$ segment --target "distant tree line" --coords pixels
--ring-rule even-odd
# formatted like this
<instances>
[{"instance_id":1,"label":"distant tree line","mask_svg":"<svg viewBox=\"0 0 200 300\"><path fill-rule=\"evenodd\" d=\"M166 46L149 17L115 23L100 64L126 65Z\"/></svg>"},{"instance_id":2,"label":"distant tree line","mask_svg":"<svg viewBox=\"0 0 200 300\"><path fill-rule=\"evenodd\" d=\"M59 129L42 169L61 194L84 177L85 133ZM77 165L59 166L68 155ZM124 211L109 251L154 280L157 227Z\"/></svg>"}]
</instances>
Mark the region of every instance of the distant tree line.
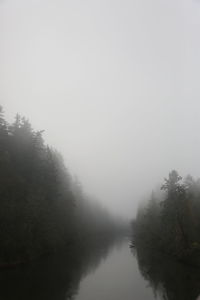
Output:
<instances>
[{"instance_id":1,"label":"distant tree line","mask_svg":"<svg viewBox=\"0 0 200 300\"><path fill-rule=\"evenodd\" d=\"M5 119L2 107L0 107L0 266L4 263L16 263L25 261L41 254L56 250L57 248L68 245L79 243L89 244L92 240L106 236L117 231L120 227L114 219L103 209L92 204L90 204L80 185L72 177L65 166L61 155L55 150L45 144L42 136L43 132L33 130L28 120L17 114L14 122L10 125Z\"/></svg>"},{"instance_id":2,"label":"distant tree line","mask_svg":"<svg viewBox=\"0 0 200 300\"><path fill-rule=\"evenodd\" d=\"M139 208L136 219L132 222L133 232L133 237L132 246L136 248L136 251L148 252L148 255L154 257L158 251L168 254L182 261L194 264L200 264L200 179L196 180L190 175L189 175L183 180L176 170L174 170L169 173L169 177L164 182L161 189L165 193L158 195L153 192L147 204Z\"/></svg>"}]
</instances>

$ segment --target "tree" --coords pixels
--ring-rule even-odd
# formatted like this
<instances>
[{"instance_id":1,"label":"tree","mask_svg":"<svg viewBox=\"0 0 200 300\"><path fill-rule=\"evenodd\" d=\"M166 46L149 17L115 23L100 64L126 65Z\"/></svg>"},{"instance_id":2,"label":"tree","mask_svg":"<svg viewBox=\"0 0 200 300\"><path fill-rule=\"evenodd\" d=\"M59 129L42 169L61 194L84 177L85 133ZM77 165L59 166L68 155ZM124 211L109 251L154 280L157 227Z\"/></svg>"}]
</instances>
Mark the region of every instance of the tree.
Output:
<instances>
[{"instance_id":1,"label":"tree","mask_svg":"<svg viewBox=\"0 0 200 300\"><path fill-rule=\"evenodd\" d=\"M182 178L178 173L176 170L172 170L169 174L169 176L167 180L165 177L165 183L161 186L161 190L163 190L167 191L168 194L173 193L174 193L178 192L181 187L182 187L180 183L180 182L182 179Z\"/></svg>"},{"instance_id":2,"label":"tree","mask_svg":"<svg viewBox=\"0 0 200 300\"><path fill-rule=\"evenodd\" d=\"M182 178L177 171L174 170L169 173L168 179L165 179L165 183L162 185L161 189L165 190L167 194L166 198L163 202L163 230L167 238L166 240L171 246L171 250L176 254L181 255L183 249L189 248L189 241L187 233L187 230L185 226L185 218L187 213L186 210L186 201L187 203L186 190L185 185L179 182L183 179Z\"/></svg>"}]
</instances>

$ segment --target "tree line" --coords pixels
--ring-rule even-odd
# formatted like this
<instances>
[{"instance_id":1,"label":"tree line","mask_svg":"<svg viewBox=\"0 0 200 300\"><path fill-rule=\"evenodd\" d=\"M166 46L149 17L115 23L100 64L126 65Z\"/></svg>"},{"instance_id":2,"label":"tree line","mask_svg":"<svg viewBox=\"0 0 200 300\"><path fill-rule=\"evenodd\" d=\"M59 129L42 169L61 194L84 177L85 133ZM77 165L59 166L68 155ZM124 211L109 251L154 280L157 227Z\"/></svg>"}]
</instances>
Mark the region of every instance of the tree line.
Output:
<instances>
[{"instance_id":1,"label":"tree line","mask_svg":"<svg viewBox=\"0 0 200 300\"><path fill-rule=\"evenodd\" d=\"M152 260L158 253L158 252L167 254L181 261L193 264L200 264L199 253L200 255L200 179L195 180L190 174L184 179L180 176L176 170L173 170L165 180L161 188L163 192L158 194L153 192L147 204L140 207L136 217L132 224L133 232L133 237L132 246L136 248L136 251L141 252L146 251L147 255L152 257Z\"/></svg>"},{"instance_id":2,"label":"tree line","mask_svg":"<svg viewBox=\"0 0 200 300\"><path fill-rule=\"evenodd\" d=\"M65 165L62 157L55 149L51 148L44 143L43 136L43 131L35 131L27 119L17 114L13 123L8 123L5 119L2 107L0 107L0 246L0 265L23 262L48 252L54 251L60 247L74 245L78 243L88 244L97 239L104 238L121 230L116 220L109 215L105 210L87 199L79 183L73 179Z\"/></svg>"}]
</instances>

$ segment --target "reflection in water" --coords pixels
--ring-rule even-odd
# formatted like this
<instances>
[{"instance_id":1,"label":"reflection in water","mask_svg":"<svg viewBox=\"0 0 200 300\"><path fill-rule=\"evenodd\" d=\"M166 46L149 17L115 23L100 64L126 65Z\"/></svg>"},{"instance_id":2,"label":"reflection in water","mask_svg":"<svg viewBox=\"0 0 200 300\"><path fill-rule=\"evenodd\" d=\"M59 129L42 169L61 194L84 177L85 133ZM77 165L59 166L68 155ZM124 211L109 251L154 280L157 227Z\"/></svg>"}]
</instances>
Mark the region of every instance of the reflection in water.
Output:
<instances>
[{"instance_id":1,"label":"reflection in water","mask_svg":"<svg viewBox=\"0 0 200 300\"><path fill-rule=\"evenodd\" d=\"M79 288L79 284L82 278L91 271L95 270L102 260L106 258L114 243L113 239L100 244L91 246L84 249L81 246L81 249L77 247L68 253L62 253L35 261L28 265L21 266L15 269L9 270L1 270L0 275L0 299L11 300L9 299L22 300L26 299L42 300L46 299L51 300L65 300L74 299L74 297L77 293Z\"/></svg>"},{"instance_id":2,"label":"reflection in water","mask_svg":"<svg viewBox=\"0 0 200 300\"><path fill-rule=\"evenodd\" d=\"M168 258L163 255L156 253L153 251L138 247L136 244L136 249L134 252L137 258L140 271L143 276L149 283L155 293L155 297L159 299L170 300L196 300L200 292L200 269L195 267L187 266L177 262L175 262Z\"/></svg>"},{"instance_id":3,"label":"reflection in water","mask_svg":"<svg viewBox=\"0 0 200 300\"><path fill-rule=\"evenodd\" d=\"M136 259L132 256L126 240L108 240L103 242L85 247L75 247L66 253L62 253L44 258L12 270L0 270L0 299L9 300L30 300L68 300L72 299L89 300L128 300L132 299L145 300L152 300L157 297L160 300L196 300L200 292L200 272L197 268L185 266L174 262L165 257L143 248L136 247L135 253ZM149 282L149 288L146 284L145 279ZM155 297L153 295L152 290L154 291ZM98 268L98 271L92 272ZM139 271L137 266L138 261Z\"/></svg>"}]
</instances>

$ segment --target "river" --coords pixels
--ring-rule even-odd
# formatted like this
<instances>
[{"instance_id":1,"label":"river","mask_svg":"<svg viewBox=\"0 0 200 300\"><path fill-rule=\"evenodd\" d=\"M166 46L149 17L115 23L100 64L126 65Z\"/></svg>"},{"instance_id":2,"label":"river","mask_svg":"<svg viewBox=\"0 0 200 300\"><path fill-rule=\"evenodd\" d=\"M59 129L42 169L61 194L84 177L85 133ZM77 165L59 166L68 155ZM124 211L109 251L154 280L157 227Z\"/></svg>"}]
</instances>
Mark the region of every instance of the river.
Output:
<instances>
[{"instance_id":1,"label":"river","mask_svg":"<svg viewBox=\"0 0 200 300\"><path fill-rule=\"evenodd\" d=\"M137 258L133 256L129 247L130 242L126 239L122 240L124 241L119 242L113 246L105 260L101 262L97 269L87 275L81 282L78 294L75 300L119 300L144 299L152 300L156 298L154 298L152 289L148 285L148 284L142 277L138 268Z\"/></svg>"},{"instance_id":2,"label":"river","mask_svg":"<svg viewBox=\"0 0 200 300\"><path fill-rule=\"evenodd\" d=\"M187 267L169 260L161 258L152 260L146 250L134 254L129 247L130 243L128 239L121 239L119 240L112 240L98 246L91 247L85 252L81 249L76 253L53 255L14 269L0 271L0 299L7 300L74 300L160 300L196 300L200 292L200 273L197 268Z\"/></svg>"}]
</instances>

